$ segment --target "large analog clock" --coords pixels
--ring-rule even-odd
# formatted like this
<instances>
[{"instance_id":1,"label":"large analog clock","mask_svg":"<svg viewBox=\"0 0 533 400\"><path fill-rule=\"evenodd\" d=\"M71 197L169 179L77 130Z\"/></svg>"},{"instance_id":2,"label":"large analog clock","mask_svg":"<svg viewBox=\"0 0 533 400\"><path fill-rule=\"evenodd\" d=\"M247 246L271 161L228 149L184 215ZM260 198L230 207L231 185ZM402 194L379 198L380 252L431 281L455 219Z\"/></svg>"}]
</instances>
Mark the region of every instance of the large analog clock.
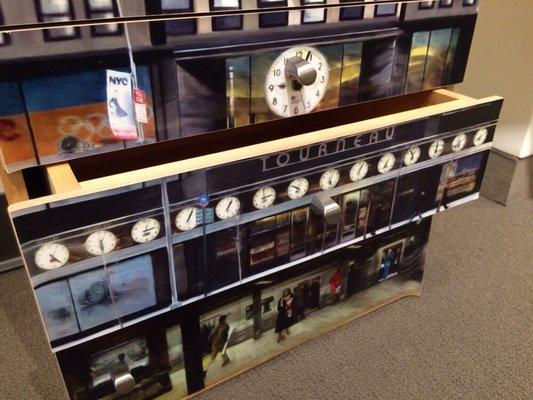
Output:
<instances>
[{"instance_id":1,"label":"large analog clock","mask_svg":"<svg viewBox=\"0 0 533 400\"><path fill-rule=\"evenodd\" d=\"M100 230L90 234L87 238L84 245L87 252L92 255L96 256L109 253L114 250L117 244L117 238L113 232L105 230Z\"/></svg>"},{"instance_id":2,"label":"large analog clock","mask_svg":"<svg viewBox=\"0 0 533 400\"><path fill-rule=\"evenodd\" d=\"M464 133L460 133L453 139L452 144L452 149L455 153L464 149L467 143L467 137Z\"/></svg>"},{"instance_id":3,"label":"large analog clock","mask_svg":"<svg viewBox=\"0 0 533 400\"><path fill-rule=\"evenodd\" d=\"M265 95L265 100L273 113L281 117L288 117L308 113L314 110L323 98L327 88L329 76L329 67L326 57L316 49L308 46L299 46L287 50L277 57L267 72L264 85Z\"/></svg>"},{"instance_id":4,"label":"large analog clock","mask_svg":"<svg viewBox=\"0 0 533 400\"><path fill-rule=\"evenodd\" d=\"M68 262L70 254L68 248L64 245L60 243L48 243L40 247L35 254L34 259L35 263L39 268L47 270L55 269L64 265Z\"/></svg>"},{"instance_id":5,"label":"large analog clock","mask_svg":"<svg viewBox=\"0 0 533 400\"><path fill-rule=\"evenodd\" d=\"M429 157L433 159L439 157L443 152L445 147L445 143L443 140L439 139L432 142L428 150L428 153Z\"/></svg>"},{"instance_id":6,"label":"large analog clock","mask_svg":"<svg viewBox=\"0 0 533 400\"><path fill-rule=\"evenodd\" d=\"M475 146L478 146L484 143L487 138L488 134L488 130L486 128L482 128L477 131L474 137L473 142Z\"/></svg>"},{"instance_id":7,"label":"large analog clock","mask_svg":"<svg viewBox=\"0 0 533 400\"><path fill-rule=\"evenodd\" d=\"M217 204L215 208L215 213L218 218L222 220L231 218L237 215L240 210L241 204L238 198L234 196L228 196L221 199Z\"/></svg>"},{"instance_id":8,"label":"large analog clock","mask_svg":"<svg viewBox=\"0 0 533 400\"><path fill-rule=\"evenodd\" d=\"M368 162L364 161L358 161L351 167L349 175L351 180L355 182L360 180L364 178L368 172L369 168Z\"/></svg>"},{"instance_id":9,"label":"large analog clock","mask_svg":"<svg viewBox=\"0 0 533 400\"><path fill-rule=\"evenodd\" d=\"M338 183L340 178L340 174L338 170L335 168L330 168L322 174L319 181L319 185L322 190L330 190L334 188L337 184Z\"/></svg>"},{"instance_id":10,"label":"large analog clock","mask_svg":"<svg viewBox=\"0 0 533 400\"><path fill-rule=\"evenodd\" d=\"M266 186L261 188L256 191L253 197L253 204L255 208L260 209L264 209L269 207L273 205L276 198L276 192L271 186Z\"/></svg>"},{"instance_id":11,"label":"large analog clock","mask_svg":"<svg viewBox=\"0 0 533 400\"><path fill-rule=\"evenodd\" d=\"M134 241L138 243L146 243L156 239L159 234L161 228L161 224L156 218L143 218L136 222L133 226L131 230L131 236Z\"/></svg>"},{"instance_id":12,"label":"large analog clock","mask_svg":"<svg viewBox=\"0 0 533 400\"><path fill-rule=\"evenodd\" d=\"M301 177L293 180L289 185L287 189L287 193L288 197L292 200L298 199L304 196L307 192L309 187L309 183L307 179L303 177Z\"/></svg>"},{"instance_id":13,"label":"large analog clock","mask_svg":"<svg viewBox=\"0 0 533 400\"><path fill-rule=\"evenodd\" d=\"M380 159L378 163L378 172L383 173L384 173L388 172L392 170L395 164L396 159L394 154L392 153L385 153Z\"/></svg>"},{"instance_id":14,"label":"large analog clock","mask_svg":"<svg viewBox=\"0 0 533 400\"><path fill-rule=\"evenodd\" d=\"M197 209L191 206L183 209L178 212L175 218L175 224L178 229L182 231L185 231L193 229L197 226L197 222L196 213Z\"/></svg>"},{"instance_id":15,"label":"large analog clock","mask_svg":"<svg viewBox=\"0 0 533 400\"><path fill-rule=\"evenodd\" d=\"M421 149L417 146L413 146L406 151L404 155L404 163L407 167L408 166L415 164L418 160L421 154Z\"/></svg>"}]
</instances>

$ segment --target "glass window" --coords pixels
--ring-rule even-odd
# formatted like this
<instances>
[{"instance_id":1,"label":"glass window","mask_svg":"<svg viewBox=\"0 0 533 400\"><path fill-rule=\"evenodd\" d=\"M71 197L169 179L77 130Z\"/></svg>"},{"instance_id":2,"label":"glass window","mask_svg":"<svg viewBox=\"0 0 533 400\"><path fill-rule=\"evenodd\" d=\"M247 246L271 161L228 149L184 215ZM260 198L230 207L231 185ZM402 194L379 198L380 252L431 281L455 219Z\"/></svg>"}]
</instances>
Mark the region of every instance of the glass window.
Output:
<instances>
[{"instance_id":1,"label":"glass window","mask_svg":"<svg viewBox=\"0 0 533 400\"><path fill-rule=\"evenodd\" d=\"M323 23L326 19L326 15L327 11L323 8L314 8L302 11L302 24L311 23ZM323 4L325 3L325 0L302 0L301 3L302 5Z\"/></svg>"},{"instance_id":2,"label":"glass window","mask_svg":"<svg viewBox=\"0 0 533 400\"><path fill-rule=\"evenodd\" d=\"M3 33L1 34L0 35L0 46L4 46L8 44L9 44L10 38L8 34L4 33ZM4 25L4 20L1 8L0 10L0 26Z\"/></svg>"},{"instance_id":3,"label":"glass window","mask_svg":"<svg viewBox=\"0 0 533 400\"><path fill-rule=\"evenodd\" d=\"M37 0L37 13L41 22L63 22L73 20L74 16L71 0ZM73 27L65 27L63 28L48 29L44 30L44 37L45 41L66 40L74 39L80 37L80 32L79 28Z\"/></svg>"},{"instance_id":4,"label":"glass window","mask_svg":"<svg viewBox=\"0 0 533 400\"><path fill-rule=\"evenodd\" d=\"M434 1L421 1L419 4L419 9L430 9L434 7Z\"/></svg>"},{"instance_id":5,"label":"glass window","mask_svg":"<svg viewBox=\"0 0 533 400\"><path fill-rule=\"evenodd\" d=\"M440 8L443 8L452 7L453 5L454 0L440 0L439 5Z\"/></svg>"},{"instance_id":6,"label":"glass window","mask_svg":"<svg viewBox=\"0 0 533 400\"><path fill-rule=\"evenodd\" d=\"M86 0L86 8L87 18L94 19L100 19L111 18L119 16L116 0ZM91 34L94 36L108 36L121 35L123 32L123 25L114 23L112 24L100 25L91 27Z\"/></svg>"},{"instance_id":7,"label":"glass window","mask_svg":"<svg viewBox=\"0 0 533 400\"><path fill-rule=\"evenodd\" d=\"M212 27L213 31L234 30L238 30L242 29L243 21L242 15L227 15L229 16L212 17ZM238 10L241 8L240 0L210 0L210 7L211 11Z\"/></svg>"},{"instance_id":8,"label":"glass window","mask_svg":"<svg viewBox=\"0 0 533 400\"><path fill-rule=\"evenodd\" d=\"M472 6L476 4L477 0L463 0L463 5L466 6Z\"/></svg>"},{"instance_id":9,"label":"glass window","mask_svg":"<svg viewBox=\"0 0 533 400\"><path fill-rule=\"evenodd\" d=\"M342 7L340 10L340 20L354 20L363 19L364 13L364 6L354 6L350 7ZM346 2L351 2L354 0L340 0L341 3Z\"/></svg>"},{"instance_id":10,"label":"glass window","mask_svg":"<svg viewBox=\"0 0 533 400\"><path fill-rule=\"evenodd\" d=\"M259 24L260 28L272 27L279 26L286 26L288 23L288 12L274 12L270 13L261 13L259 16ZM287 0L258 0L258 8L278 7L282 7L287 6Z\"/></svg>"},{"instance_id":11,"label":"glass window","mask_svg":"<svg viewBox=\"0 0 533 400\"><path fill-rule=\"evenodd\" d=\"M197 28L195 18L189 19L173 20L166 21L166 34L170 36L177 36L185 34L191 34L196 33ZM179 13L194 12L194 2L190 0L161 0L161 13Z\"/></svg>"},{"instance_id":12,"label":"glass window","mask_svg":"<svg viewBox=\"0 0 533 400\"><path fill-rule=\"evenodd\" d=\"M378 17L392 16L396 15L397 11L397 4L384 4L382 5L377 5L375 9L375 16Z\"/></svg>"}]
</instances>

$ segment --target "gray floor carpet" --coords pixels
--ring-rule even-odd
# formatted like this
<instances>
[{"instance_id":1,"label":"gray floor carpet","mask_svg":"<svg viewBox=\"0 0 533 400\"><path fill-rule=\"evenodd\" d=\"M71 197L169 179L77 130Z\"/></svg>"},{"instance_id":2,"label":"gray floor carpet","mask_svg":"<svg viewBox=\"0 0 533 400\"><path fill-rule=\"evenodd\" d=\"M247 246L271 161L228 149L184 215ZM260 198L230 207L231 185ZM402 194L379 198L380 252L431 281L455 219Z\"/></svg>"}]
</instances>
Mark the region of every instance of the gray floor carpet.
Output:
<instances>
[{"instance_id":1,"label":"gray floor carpet","mask_svg":"<svg viewBox=\"0 0 533 400\"><path fill-rule=\"evenodd\" d=\"M403 299L298 347L227 382L199 395L196 399L247 399L366 399L533 399L532 288L533 250L533 200L522 201L510 208L482 199L468 205L440 214L435 218L430 242L423 297Z\"/></svg>"}]
</instances>

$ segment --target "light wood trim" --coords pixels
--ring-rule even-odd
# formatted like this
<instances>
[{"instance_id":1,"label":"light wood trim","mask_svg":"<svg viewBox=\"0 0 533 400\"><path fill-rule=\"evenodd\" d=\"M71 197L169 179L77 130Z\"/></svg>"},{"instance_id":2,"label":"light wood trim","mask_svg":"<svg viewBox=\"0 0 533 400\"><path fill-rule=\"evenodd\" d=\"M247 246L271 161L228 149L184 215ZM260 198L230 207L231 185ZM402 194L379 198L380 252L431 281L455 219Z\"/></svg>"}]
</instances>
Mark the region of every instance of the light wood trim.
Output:
<instances>
[{"instance_id":1,"label":"light wood trim","mask_svg":"<svg viewBox=\"0 0 533 400\"><path fill-rule=\"evenodd\" d=\"M66 192L51 195L11 205L7 210L10 214L27 208L76 197L93 194L104 191L168 177L178 174L261 156L265 154L281 152L300 147L362 133L426 117L432 115L444 113L491 102L501 100L500 96L493 96L478 100L469 98L454 100L358 122L347 124L272 141L179 161L159 165L80 182L80 188ZM442 95L450 95L445 90Z\"/></svg>"},{"instance_id":2,"label":"light wood trim","mask_svg":"<svg viewBox=\"0 0 533 400\"><path fill-rule=\"evenodd\" d=\"M457 92L453 91L453 88L449 89L449 88L445 89L438 89L433 91L434 93L438 93L457 100L473 100L475 99L471 97Z\"/></svg>"},{"instance_id":3,"label":"light wood trim","mask_svg":"<svg viewBox=\"0 0 533 400\"><path fill-rule=\"evenodd\" d=\"M27 201L29 198L22 173L22 171L16 171L9 174L0 165L0 180L2 183L8 204L13 204L15 203Z\"/></svg>"},{"instance_id":4,"label":"light wood trim","mask_svg":"<svg viewBox=\"0 0 533 400\"><path fill-rule=\"evenodd\" d=\"M52 193L55 194L62 193L74 190L80 189L81 187L71 167L68 163L60 163L62 164L51 165L46 168L47 176L50 188Z\"/></svg>"}]
</instances>

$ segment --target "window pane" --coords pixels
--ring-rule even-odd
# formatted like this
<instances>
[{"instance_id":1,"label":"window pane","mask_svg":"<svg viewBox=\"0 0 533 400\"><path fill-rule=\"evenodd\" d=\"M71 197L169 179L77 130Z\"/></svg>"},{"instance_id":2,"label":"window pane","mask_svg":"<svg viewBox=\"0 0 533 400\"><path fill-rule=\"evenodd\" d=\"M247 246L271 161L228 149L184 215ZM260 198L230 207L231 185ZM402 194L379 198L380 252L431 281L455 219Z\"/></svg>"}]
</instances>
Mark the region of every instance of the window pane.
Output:
<instances>
[{"instance_id":1,"label":"window pane","mask_svg":"<svg viewBox=\"0 0 533 400\"><path fill-rule=\"evenodd\" d=\"M91 10L112 10L113 8L113 0L88 0L89 6Z\"/></svg>"},{"instance_id":2,"label":"window pane","mask_svg":"<svg viewBox=\"0 0 533 400\"><path fill-rule=\"evenodd\" d=\"M191 8L191 4L190 0L162 0L161 6L163 11L164 10L187 10Z\"/></svg>"},{"instance_id":3,"label":"window pane","mask_svg":"<svg viewBox=\"0 0 533 400\"><path fill-rule=\"evenodd\" d=\"M40 0L41 10L43 14L65 14L70 13L70 5L68 0Z\"/></svg>"},{"instance_id":4,"label":"window pane","mask_svg":"<svg viewBox=\"0 0 533 400\"><path fill-rule=\"evenodd\" d=\"M239 8L239 0L214 0L214 7L216 8L220 7L233 8Z\"/></svg>"}]
</instances>

